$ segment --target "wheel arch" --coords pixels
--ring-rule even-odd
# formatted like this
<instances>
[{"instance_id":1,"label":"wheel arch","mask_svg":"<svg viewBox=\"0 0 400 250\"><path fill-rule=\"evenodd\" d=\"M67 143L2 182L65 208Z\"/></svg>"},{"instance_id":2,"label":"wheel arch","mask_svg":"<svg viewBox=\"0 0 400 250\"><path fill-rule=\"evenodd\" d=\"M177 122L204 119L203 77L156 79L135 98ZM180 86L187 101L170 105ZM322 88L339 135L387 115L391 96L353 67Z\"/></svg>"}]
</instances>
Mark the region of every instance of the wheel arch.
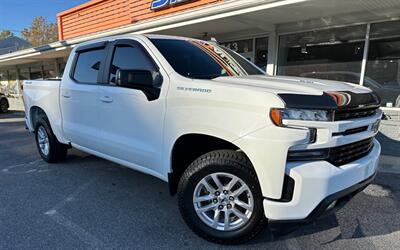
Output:
<instances>
[{"instance_id":1,"label":"wheel arch","mask_svg":"<svg viewBox=\"0 0 400 250\"><path fill-rule=\"evenodd\" d=\"M48 119L48 117L46 113L43 108L42 108L38 106L32 106L29 111L29 116L28 118L31 125L32 131L34 132L36 128L37 122L38 122L40 118L44 117ZM50 125L51 127L51 124Z\"/></svg>"},{"instance_id":2,"label":"wheel arch","mask_svg":"<svg viewBox=\"0 0 400 250\"><path fill-rule=\"evenodd\" d=\"M248 158L246 154L236 145L234 143L222 138L211 135L204 134L198 133L190 133L182 135L176 139L174 143L170 152L170 169L168 175L168 179L169 187L171 195L176 194L178 184L181 177L184 172L191 163L197 158L206 153L216 150L229 150L242 151L246 156Z\"/></svg>"}]
</instances>

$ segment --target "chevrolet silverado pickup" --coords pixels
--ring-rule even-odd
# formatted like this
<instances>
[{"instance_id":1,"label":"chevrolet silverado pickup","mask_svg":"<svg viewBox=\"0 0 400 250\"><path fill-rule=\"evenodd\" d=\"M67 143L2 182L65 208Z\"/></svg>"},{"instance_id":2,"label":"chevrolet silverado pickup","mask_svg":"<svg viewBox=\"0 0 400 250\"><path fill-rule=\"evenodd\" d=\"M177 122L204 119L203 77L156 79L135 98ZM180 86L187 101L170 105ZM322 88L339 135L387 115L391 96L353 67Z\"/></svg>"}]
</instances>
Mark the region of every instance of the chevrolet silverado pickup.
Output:
<instances>
[{"instance_id":1,"label":"chevrolet silverado pickup","mask_svg":"<svg viewBox=\"0 0 400 250\"><path fill-rule=\"evenodd\" d=\"M168 183L172 195L176 194L181 215L189 227L200 236L211 241L224 244L240 244L255 237L267 224L274 225L287 222L305 222L313 220L338 207L369 184L376 175L381 147L375 138L382 115L379 97L366 87L343 82L281 76L270 76L240 55L216 43L187 38L156 35L128 35L104 38L75 46L70 55L62 79L25 81L23 91L27 128L35 135L38 151L43 160L50 163L63 161L71 147L154 176Z\"/></svg>"}]
</instances>

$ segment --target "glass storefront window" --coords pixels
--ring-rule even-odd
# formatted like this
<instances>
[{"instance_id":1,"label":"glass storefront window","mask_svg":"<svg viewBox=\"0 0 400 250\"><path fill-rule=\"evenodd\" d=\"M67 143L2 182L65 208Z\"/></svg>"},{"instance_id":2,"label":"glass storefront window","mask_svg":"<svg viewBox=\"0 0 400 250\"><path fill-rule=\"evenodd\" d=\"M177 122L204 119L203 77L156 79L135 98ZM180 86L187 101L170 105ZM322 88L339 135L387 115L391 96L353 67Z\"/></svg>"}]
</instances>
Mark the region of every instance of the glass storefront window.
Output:
<instances>
[{"instance_id":1,"label":"glass storefront window","mask_svg":"<svg viewBox=\"0 0 400 250\"><path fill-rule=\"evenodd\" d=\"M358 84L360 80L361 67L365 41L366 25L360 25L346 27L312 31L308 32L286 35L281 36L279 40L278 63L277 74L282 75L297 76L344 81Z\"/></svg>"},{"instance_id":2,"label":"glass storefront window","mask_svg":"<svg viewBox=\"0 0 400 250\"><path fill-rule=\"evenodd\" d=\"M223 43L221 43L221 45L230 49L238 53L245 53L252 52L253 50L253 39L247 39L245 40L235 41Z\"/></svg>"},{"instance_id":3,"label":"glass storefront window","mask_svg":"<svg viewBox=\"0 0 400 250\"><path fill-rule=\"evenodd\" d=\"M241 40L228 42L224 42L220 44L220 45L228 48L240 54L250 61L254 62L253 57L253 50L254 52L253 43L253 39L247 39L245 40Z\"/></svg>"},{"instance_id":4,"label":"glass storefront window","mask_svg":"<svg viewBox=\"0 0 400 250\"><path fill-rule=\"evenodd\" d=\"M57 61L58 65L59 73L58 77L61 78L63 75L66 65L68 58L69 57L65 57L63 58L58 58Z\"/></svg>"},{"instance_id":5,"label":"glass storefront window","mask_svg":"<svg viewBox=\"0 0 400 250\"><path fill-rule=\"evenodd\" d=\"M30 78L29 73L29 68L27 67L22 67L24 68L20 68L19 71L19 79L20 81L24 80L28 80L30 79L29 76Z\"/></svg>"},{"instance_id":6,"label":"glass storefront window","mask_svg":"<svg viewBox=\"0 0 400 250\"><path fill-rule=\"evenodd\" d=\"M256 38L255 44L256 48L255 53L255 61L254 61L256 65L264 70L266 70L267 65L268 61L268 37L263 37L261 38Z\"/></svg>"},{"instance_id":7,"label":"glass storefront window","mask_svg":"<svg viewBox=\"0 0 400 250\"><path fill-rule=\"evenodd\" d=\"M364 85L374 90L382 99L382 106L391 107L400 107L400 21L394 21L392 22L377 23L371 25L370 42Z\"/></svg>"},{"instance_id":8,"label":"glass storefront window","mask_svg":"<svg viewBox=\"0 0 400 250\"><path fill-rule=\"evenodd\" d=\"M268 61L268 37L260 37L262 38L249 39L227 42L223 42L219 45L229 48L234 51L240 54L247 59L252 62L265 71Z\"/></svg>"},{"instance_id":9,"label":"glass storefront window","mask_svg":"<svg viewBox=\"0 0 400 250\"><path fill-rule=\"evenodd\" d=\"M7 93L11 95L15 95L19 94L19 89L17 81L17 70L13 69L12 70L8 70L8 75L9 77L8 82Z\"/></svg>"},{"instance_id":10,"label":"glass storefront window","mask_svg":"<svg viewBox=\"0 0 400 250\"><path fill-rule=\"evenodd\" d=\"M53 62L44 62L43 65L43 78L46 79L55 78L57 77L56 70L56 62L52 61Z\"/></svg>"},{"instance_id":11,"label":"glass storefront window","mask_svg":"<svg viewBox=\"0 0 400 250\"><path fill-rule=\"evenodd\" d=\"M39 79L43 79L42 67L43 66L39 64L31 67L30 68L30 79L32 80Z\"/></svg>"},{"instance_id":12,"label":"glass storefront window","mask_svg":"<svg viewBox=\"0 0 400 250\"><path fill-rule=\"evenodd\" d=\"M7 92L8 82L8 71L6 70L0 70L0 93L5 93Z\"/></svg>"},{"instance_id":13,"label":"glass storefront window","mask_svg":"<svg viewBox=\"0 0 400 250\"><path fill-rule=\"evenodd\" d=\"M61 62L63 63L58 63L59 70L59 74L58 77L62 77L65 70L66 64L65 62Z\"/></svg>"}]
</instances>

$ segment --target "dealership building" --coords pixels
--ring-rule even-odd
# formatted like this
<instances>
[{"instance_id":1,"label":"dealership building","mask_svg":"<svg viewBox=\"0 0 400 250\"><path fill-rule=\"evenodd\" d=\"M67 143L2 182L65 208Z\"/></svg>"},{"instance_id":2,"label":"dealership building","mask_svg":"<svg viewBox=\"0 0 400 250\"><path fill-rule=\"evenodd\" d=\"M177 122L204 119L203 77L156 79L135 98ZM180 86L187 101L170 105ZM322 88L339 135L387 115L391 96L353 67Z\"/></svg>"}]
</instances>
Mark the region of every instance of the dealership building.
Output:
<instances>
[{"instance_id":1,"label":"dealership building","mask_svg":"<svg viewBox=\"0 0 400 250\"><path fill-rule=\"evenodd\" d=\"M207 40L214 38L221 44L234 50L264 69L268 74L298 76L346 81L371 87L382 98L382 108L389 119L384 122L383 131L388 138L400 138L400 0L168 0L93 0L57 14L58 22L59 41L43 46L0 55L0 82L2 90L16 96L20 94L21 81L27 79L53 78L61 76L71 49L78 43L102 37L130 33L152 33L193 37Z\"/></svg>"}]
</instances>

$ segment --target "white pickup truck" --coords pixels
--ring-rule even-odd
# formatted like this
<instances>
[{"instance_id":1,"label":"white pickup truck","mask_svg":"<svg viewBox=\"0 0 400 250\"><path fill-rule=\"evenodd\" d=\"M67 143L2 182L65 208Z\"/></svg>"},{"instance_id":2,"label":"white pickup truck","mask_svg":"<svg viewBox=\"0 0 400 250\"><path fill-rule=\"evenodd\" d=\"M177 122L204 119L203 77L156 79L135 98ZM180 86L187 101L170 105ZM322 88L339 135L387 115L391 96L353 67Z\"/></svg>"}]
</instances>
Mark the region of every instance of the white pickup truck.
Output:
<instances>
[{"instance_id":1,"label":"white pickup truck","mask_svg":"<svg viewBox=\"0 0 400 250\"><path fill-rule=\"evenodd\" d=\"M68 148L72 147L151 175L169 183L171 194L177 193L180 211L184 220L195 233L211 241L227 244L238 244L253 238L267 223L304 222L313 220L337 207L369 184L376 174L381 147L374 137L377 133L382 114L379 98L368 88L343 82L279 76L270 76L236 53L215 43L186 38L151 35L125 35L97 40L76 46L71 52L62 80L25 81L23 85L27 128L36 135L36 143L41 157L50 164L65 160Z\"/></svg>"}]
</instances>

